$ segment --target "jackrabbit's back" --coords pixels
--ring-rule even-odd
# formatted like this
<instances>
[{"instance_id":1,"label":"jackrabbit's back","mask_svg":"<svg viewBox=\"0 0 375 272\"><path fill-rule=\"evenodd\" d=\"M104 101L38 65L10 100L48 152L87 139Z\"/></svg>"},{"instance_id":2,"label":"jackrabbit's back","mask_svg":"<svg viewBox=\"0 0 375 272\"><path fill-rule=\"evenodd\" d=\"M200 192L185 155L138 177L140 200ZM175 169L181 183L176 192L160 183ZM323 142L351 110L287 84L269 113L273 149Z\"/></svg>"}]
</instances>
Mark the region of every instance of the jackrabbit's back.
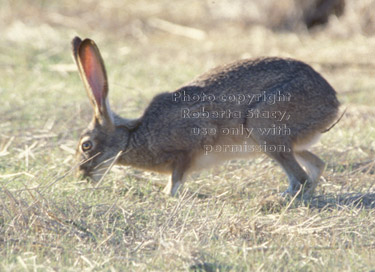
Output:
<instances>
[{"instance_id":1,"label":"jackrabbit's back","mask_svg":"<svg viewBox=\"0 0 375 272\"><path fill-rule=\"evenodd\" d=\"M302 131L306 126L315 129L324 128L335 119L339 104L334 90L324 78L305 63L291 59L269 58L252 60L244 60L218 67L202 75L173 93L164 93L156 96L145 111L143 119L150 126L164 130L182 127L201 126L208 125L227 126L231 124L242 124L255 121L249 115L260 111L271 113L279 112L287 114L289 118L284 120L291 127L298 127Z\"/></svg>"}]
</instances>

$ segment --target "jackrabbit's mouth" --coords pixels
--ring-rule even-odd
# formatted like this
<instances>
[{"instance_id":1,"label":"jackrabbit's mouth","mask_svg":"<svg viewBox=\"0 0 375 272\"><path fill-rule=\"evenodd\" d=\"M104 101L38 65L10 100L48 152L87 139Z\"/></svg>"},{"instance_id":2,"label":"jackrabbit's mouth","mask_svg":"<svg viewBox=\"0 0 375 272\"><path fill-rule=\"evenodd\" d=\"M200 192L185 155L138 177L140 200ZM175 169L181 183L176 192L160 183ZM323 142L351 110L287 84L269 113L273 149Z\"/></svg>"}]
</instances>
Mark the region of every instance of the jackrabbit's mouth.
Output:
<instances>
[{"instance_id":1,"label":"jackrabbit's mouth","mask_svg":"<svg viewBox=\"0 0 375 272\"><path fill-rule=\"evenodd\" d=\"M92 179L91 175L86 171L81 169L76 172L76 177L80 180L84 180L88 181L92 180Z\"/></svg>"},{"instance_id":2,"label":"jackrabbit's mouth","mask_svg":"<svg viewBox=\"0 0 375 272\"><path fill-rule=\"evenodd\" d=\"M81 161L77 170L76 175L79 179L95 182L99 182L108 170L108 168L112 165L113 161L113 158L110 158L99 163L96 166L92 160L95 156L94 156L85 161Z\"/></svg>"},{"instance_id":3,"label":"jackrabbit's mouth","mask_svg":"<svg viewBox=\"0 0 375 272\"><path fill-rule=\"evenodd\" d=\"M88 173L82 170L77 173L77 178L80 180L90 182L96 183L99 182L103 175L105 171L101 172Z\"/></svg>"},{"instance_id":4,"label":"jackrabbit's mouth","mask_svg":"<svg viewBox=\"0 0 375 272\"><path fill-rule=\"evenodd\" d=\"M105 171L102 167L98 169L93 169L84 165L81 165L78 170L77 169L76 175L79 179L88 181L95 182L99 181L103 175Z\"/></svg>"},{"instance_id":5,"label":"jackrabbit's mouth","mask_svg":"<svg viewBox=\"0 0 375 272\"><path fill-rule=\"evenodd\" d=\"M104 174L106 171L104 170L102 171L97 171L93 173L90 175L90 179L95 183L99 182L102 178Z\"/></svg>"}]
</instances>

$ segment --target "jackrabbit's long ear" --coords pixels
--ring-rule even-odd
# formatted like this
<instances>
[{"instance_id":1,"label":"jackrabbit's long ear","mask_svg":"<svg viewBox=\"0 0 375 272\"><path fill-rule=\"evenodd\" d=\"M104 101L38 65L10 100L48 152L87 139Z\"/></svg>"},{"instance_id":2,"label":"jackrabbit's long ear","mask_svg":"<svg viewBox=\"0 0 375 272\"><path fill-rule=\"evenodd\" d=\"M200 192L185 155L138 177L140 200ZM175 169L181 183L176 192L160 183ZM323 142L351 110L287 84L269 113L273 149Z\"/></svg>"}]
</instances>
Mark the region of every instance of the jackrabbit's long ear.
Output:
<instances>
[{"instance_id":1,"label":"jackrabbit's long ear","mask_svg":"<svg viewBox=\"0 0 375 272\"><path fill-rule=\"evenodd\" d=\"M84 83L86 90L94 109L95 115L95 120L99 122L103 126L107 127L109 129L114 129L113 115L110 109L108 101L108 84L106 72L104 64L98 48L93 40L87 39L82 41L79 37L75 37L72 42L73 55L78 67L81 78Z\"/></svg>"}]
</instances>

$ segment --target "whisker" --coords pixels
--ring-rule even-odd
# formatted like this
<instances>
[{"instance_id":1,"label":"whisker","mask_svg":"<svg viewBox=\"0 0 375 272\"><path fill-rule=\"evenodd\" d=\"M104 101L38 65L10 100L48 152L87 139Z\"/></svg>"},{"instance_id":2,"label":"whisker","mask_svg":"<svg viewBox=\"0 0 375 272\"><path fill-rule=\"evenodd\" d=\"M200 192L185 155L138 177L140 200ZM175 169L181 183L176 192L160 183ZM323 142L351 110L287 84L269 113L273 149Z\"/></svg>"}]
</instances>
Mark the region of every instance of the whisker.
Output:
<instances>
[{"instance_id":1,"label":"whisker","mask_svg":"<svg viewBox=\"0 0 375 272\"><path fill-rule=\"evenodd\" d=\"M100 154L102 153L100 152L96 153L96 154L92 156L87 159L83 160L78 163L78 166L80 166L88 162L96 157Z\"/></svg>"},{"instance_id":2,"label":"whisker","mask_svg":"<svg viewBox=\"0 0 375 272\"><path fill-rule=\"evenodd\" d=\"M99 186L106 175L110 170L116 162L119 157L120 157L123 152L121 151L120 150L112 162L103 175L96 185L95 188L97 188Z\"/></svg>"},{"instance_id":3,"label":"whisker","mask_svg":"<svg viewBox=\"0 0 375 272\"><path fill-rule=\"evenodd\" d=\"M96 166L93 168L95 169L103 165L104 164L105 164L111 161L112 160L117 158L119 156L117 155L112 157L111 157L108 159L102 162L101 162ZM121 150L120 152L122 152Z\"/></svg>"}]
</instances>

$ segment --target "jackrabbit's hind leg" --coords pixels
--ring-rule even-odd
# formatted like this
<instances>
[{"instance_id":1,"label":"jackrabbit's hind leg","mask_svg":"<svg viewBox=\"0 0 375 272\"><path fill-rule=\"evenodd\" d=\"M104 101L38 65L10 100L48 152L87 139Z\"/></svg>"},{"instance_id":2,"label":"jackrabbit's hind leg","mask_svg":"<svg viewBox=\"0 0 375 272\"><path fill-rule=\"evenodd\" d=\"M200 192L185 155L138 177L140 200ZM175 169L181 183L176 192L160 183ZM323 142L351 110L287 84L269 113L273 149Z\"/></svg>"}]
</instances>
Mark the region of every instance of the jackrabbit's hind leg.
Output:
<instances>
[{"instance_id":1,"label":"jackrabbit's hind leg","mask_svg":"<svg viewBox=\"0 0 375 272\"><path fill-rule=\"evenodd\" d=\"M319 179L323 172L325 167L325 163L318 157L312 153L306 150L304 151L298 151L295 155L297 160L306 170L310 177L310 184L306 184L306 193L312 195L318 183Z\"/></svg>"},{"instance_id":2,"label":"jackrabbit's hind leg","mask_svg":"<svg viewBox=\"0 0 375 272\"><path fill-rule=\"evenodd\" d=\"M304 194L304 186L310 182L310 178L307 174L299 164L296 159L293 152L268 153L268 155L275 159L281 166L288 177L289 183L288 189L282 195L294 195L301 190L301 193Z\"/></svg>"}]
</instances>

